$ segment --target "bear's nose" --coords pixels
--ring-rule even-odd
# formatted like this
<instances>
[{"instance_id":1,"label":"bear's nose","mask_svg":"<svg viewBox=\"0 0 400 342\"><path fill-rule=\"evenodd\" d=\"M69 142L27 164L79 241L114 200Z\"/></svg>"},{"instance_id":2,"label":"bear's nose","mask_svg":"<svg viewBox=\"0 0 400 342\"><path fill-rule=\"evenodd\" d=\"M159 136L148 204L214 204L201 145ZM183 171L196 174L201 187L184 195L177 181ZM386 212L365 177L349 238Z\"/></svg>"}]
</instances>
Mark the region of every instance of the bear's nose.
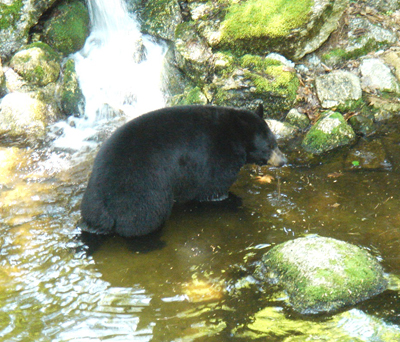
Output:
<instances>
[{"instance_id":1,"label":"bear's nose","mask_svg":"<svg viewBox=\"0 0 400 342\"><path fill-rule=\"evenodd\" d=\"M286 164L287 163L287 159L284 155L279 149L277 146L272 152L270 157L267 163L273 166L280 167Z\"/></svg>"}]
</instances>

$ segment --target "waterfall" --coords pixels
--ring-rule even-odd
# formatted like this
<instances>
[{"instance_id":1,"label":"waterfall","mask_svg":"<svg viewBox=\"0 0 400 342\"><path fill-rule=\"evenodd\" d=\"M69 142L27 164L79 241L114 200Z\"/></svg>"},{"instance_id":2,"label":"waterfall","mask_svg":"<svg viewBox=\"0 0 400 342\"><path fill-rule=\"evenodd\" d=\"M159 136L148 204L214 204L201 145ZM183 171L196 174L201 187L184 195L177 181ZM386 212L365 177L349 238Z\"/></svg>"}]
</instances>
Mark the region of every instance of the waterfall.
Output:
<instances>
[{"instance_id":1,"label":"waterfall","mask_svg":"<svg viewBox=\"0 0 400 342\"><path fill-rule=\"evenodd\" d=\"M83 118L70 117L67 122L57 126L64 132L53 144L58 147L66 147L78 150L87 144L90 139L105 122L122 115L130 119L151 110L165 106L161 89L161 71L165 48L140 33L139 28L134 16L128 12L124 0L87 0L92 28L83 48L72 56L76 64L76 70L81 88L86 100Z\"/></svg>"}]
</instances>

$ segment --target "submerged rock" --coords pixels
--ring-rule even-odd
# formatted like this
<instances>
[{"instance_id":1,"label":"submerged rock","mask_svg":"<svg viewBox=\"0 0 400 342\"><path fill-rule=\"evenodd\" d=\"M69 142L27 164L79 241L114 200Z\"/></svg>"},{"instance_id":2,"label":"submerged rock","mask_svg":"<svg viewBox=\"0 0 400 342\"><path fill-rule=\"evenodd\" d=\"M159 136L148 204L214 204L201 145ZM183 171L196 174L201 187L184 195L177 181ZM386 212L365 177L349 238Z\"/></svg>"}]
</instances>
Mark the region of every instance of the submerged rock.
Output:
<instances>
[{"instance_id":1,"label":"submerged rock","mask_svg":"<svg viewBox=\"0 0 400 342\"><path fill-rule=\"evenodd\" d=\"M383 145L380 140L375 139L370 141L361 140L357 145L350 150L345 160L345 169L350 170L367 169L372 170L387 169L391 166L387 158L385 149Z\"/></svg>"},{"instance_id":2,"label":"submerged rock","mask_svg":"<svg viewBox=\"0 0 400 342\"><path fill-rule=\"evenodd\" d=\"M338 70L326 75L317 77L315 82L317 94L323 108L332 108L340 105L345 106L350 106L355 102L361 99L362 93L360 79L355 75L350 72Z\"/></svg>"},{"instance_id":3,"label":"submerged rock","mask_svg":"<svg viewBox=\"0 0 400 342\"><path fill-rule=\"evenodd\" d=\"M347 123L341 114L336 112L328 111L310 128L302 142L303 148L308 152L315 154L319 154L350 143L355 140L356 136L351 126L347 124Z\"/></svg>"},{"instance_id":4,"label":"submerged rock","mask_svg":"<svg viewBox=\"0 0 400 342\"><path fill-rule=\"evenodd\" d=\"M367 299L384 291L387 286L387 281L384 277L382 268L372 256L364 250L348 243L330 238L315 236L295 239L276 246L266 253L262 258L270 283L277 284L284 289L294 310L302 314L316 314L322 312L330 312L349 305L353 305Z\"/></svg>"},{"instance_id":5,"label":"submerged rock","mask_svg":"<svg viewBox=\"0 0 400 342\"><path fill-rule=\"evenodd\" d=\"M276 336L279 336L279 341L288 342L321 341L338 342L370 342L374 341L385 342L400 341L400 329L398 325L386 323L383 319L375 317L357 309L353 309L335 315L329 319L315 321L294 319L286 316L284 311L274 307L267 307L254 314L254 321L247 326L251 331L246 331L246 335L243 334L246 340L278 340Z\"/></svg>"}]
</instances>

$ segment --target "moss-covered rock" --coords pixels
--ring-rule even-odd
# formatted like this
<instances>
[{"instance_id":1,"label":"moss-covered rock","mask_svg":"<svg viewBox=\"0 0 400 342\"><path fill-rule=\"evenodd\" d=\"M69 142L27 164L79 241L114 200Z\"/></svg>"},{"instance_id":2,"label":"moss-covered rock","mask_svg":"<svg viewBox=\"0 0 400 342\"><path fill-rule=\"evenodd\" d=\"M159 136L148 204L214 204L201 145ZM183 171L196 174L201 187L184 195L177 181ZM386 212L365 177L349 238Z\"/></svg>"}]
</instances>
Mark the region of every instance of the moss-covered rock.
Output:
<instances>
[{"instance_id":1,"label":"moss-covered rock","mask_svg":"<svg viewBox=\"0 0 400 342\"><path fill-rule=\"evenodd\" d=\"M338 20L347 6L349 0L324 1L315 1L311 0L301 1L279 0L250 0L245 2L229 1L224 1L229 3L226 9L226 14L220 25L220 39L217 46L231 51L236 54L241 55L248 53L257 54L264 54L271 51L280 53L293 60L298 60L306 54L315 50L327 39L329 35L337 26Z\"/></svg>"},{"instance_id":2,"label":"moss-covered rock","mask_svg":"<svg viewBox=\"0 0 400 342\"><path fill-rule=\"evenodd\" d=\"M186 88L182 94L176 95L170 99L168 105L172 106L181 105L205 105L209 102L208 101L206 97L199 87L190 87L190 86Z\"/></svg>"},{"instance_id":3,"label":"moss-covered rock","mask_svg":"<svg viewBox=\"0 0 400 342\"><path fill-rule=\"evenodd\" d=\"M214 58L211 49L204 40L198 34L194 25L189 22L183 22L177 26L175 33L175 57L178 68L197 85L200 86L208 82L214 70Z\"/></svg>"},{"instance_id":4,"label":"moss-covered rock","mask_svg":"<svg viewBox=\"0 0 400 342\"><path fill-rule=\"evenodd\" d=\"M163 0L155 0L151 1L146 1L142 2L142 6L138 6L138 14L140 21L142 31L157 37L168 40L174 40L175 32L177 25L181 23L182 21L181 9L177 1Z\"/></svg>"},{"instance_id":5,"label":"moss-covered rock","mask_svg":"<svg viewBox=\"0 0 400 342\"><path fill-rule=\"evenodd\" d=\"M82 48L89 33L89 17L88 10L82 2L77 0L68 0L55 7L51 14L49 19L45 22L44 27L43 40L64 55L68 55L77 51Z\"/></svg>"},{"instance_id":6,"label":"moss-covered rock","mask_svg":"<svg viewBox=\"0 0 400 342\"><path fill-rule=\"evenodd\" d=\"M345 306L358 303L384 291L387 286L387 281L384 276L382 268L376 260L364 250L348 243L330 238L314 236L295 239L276 246L264 255L262 260L267 270L270 282L280 285L288 295L293 309L303 314L314 314L322 312L328 312L339 309Z\"/></svg>"},{"instance_id":7,"label":"moss-covered rock","mask_svg":"<svg viewBox=\"0 0 400 342\"><path fill-rule=\"evenodd\" d=\"M58 79L60 71L60 56L51 47L44 43L33 43L16 53L10 61L10 66L26 81L31 84L39 86L45 86L52 82L54 82Z\"/></svg>"},{"instance_id":8,"label":"moss-covered rock","mask_svg":"<svg viewBox=\"0 0 400 342\"><path fill-rule=\"evenodd\" d=\"M238 58L228 54L222 59L223 54L220 53L216 63L217 72L213 82L208 88L209 98L212 98L213 103L219 105L225 105L255 109L259 103L263 103L266 115L271 118L281 119L284 115L292 106L295 101L299 82L295 72L276 59L265 58L253 55L248 55Z\"/></svg>"},{"instance_id":9,"label":"moss-covered rock","mask_svg":"<svg viewBox=\"0 0 400 342\"><path fill-rule=\"evenodd\" d=\"M29 0L9 0L0 2L0 57L7 60L12 54L24 45L28 43L30 29L37 24L38 20L41 16L56 0L37 0L33 1Z\"/></svg>"},{"instance_id":10,"label":"moss-covered rock","mask_svg":"<svg viewBox=\"0 0 400 342\"><path fill-rule=\"evenodd\" d=\"M303 148L308 152L315 154L319 154L350 143L354 141L356 136L351 126L348 124L340 113L330 111L323 114L323 115L310 129L307 133L302 142Z\"/></svg>"},{"instance_id":11,"label":"moss-covered rock","mask_svg":"<svg viewBox=\"0 0 400 342\"><path fill-rule=\"evenodd\" d=\"M77 77L75 69L75 62L73 59L69 59L65 64L63 70L63 75L62 80L57 92L58 94L61 109L64 114L68 116L70 115L79 116L83 113L84 107L85 99L80 87Z\"/></svg>"}]
</instances>

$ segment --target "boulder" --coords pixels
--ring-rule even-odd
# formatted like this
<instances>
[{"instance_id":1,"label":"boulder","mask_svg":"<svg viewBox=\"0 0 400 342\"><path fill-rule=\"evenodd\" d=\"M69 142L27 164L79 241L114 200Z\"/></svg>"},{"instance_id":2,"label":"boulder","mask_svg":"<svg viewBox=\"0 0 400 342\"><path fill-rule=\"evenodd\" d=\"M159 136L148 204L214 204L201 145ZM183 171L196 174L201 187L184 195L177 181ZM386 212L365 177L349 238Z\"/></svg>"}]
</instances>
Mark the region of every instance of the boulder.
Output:
<instances>
[{"instance_id":1,"label":"boulder","mask_svg":"<svg viewBox=\"0 0 400 342\"><path fill-rule=\"evenodd\" d=\"M317 314L323 312L330 312L363 301L384 291L387 287L387 281L384 275L382 268L375 258L363 249L351 244L331 238L315 236L310 236L285 242L274 247L263 256L262 261L270 284L276 284L284 290L289 297L289 301L294 310L302 314Z\"/></svg>"},{"instance_id":2,"label":"boulder","mask_svg":"<svg viewBox=\"0 0 400 342\"><path fill-rule=\"evenodd\" d=\"M32 85L41 86L45 86L50 83L54 82L58 79L61 67L60 64L60 56L51 47L44 43L34 43L25 47L14 55L11 60L10 63L11 68L15 71L27 82Z\"/></svg>"},{"instance_id":3,"label":"boulder","mask_svg":"<svg viewBox=\"0 0 400 342\"><path fill-rule=\"evenodd\" d=\"M299 60L305 55L316 50L329 36L337 27L339 20L348 4L348 0L339 0L331 1L325 0L296 2L285 0L276 1L268 0L251 0L243 2L234 2L226 9L210 9L206 15L209 25L198 29L208 38L209 44L230 50L234 53L240 55L249 53L262 55L271 52L277 52L292 60ZM217 33L215 27L220 23ZM204 14L201 21L204 26Z\"/></svg>"},{"instance_id":4,"label":"boulder","mask_svg":"<svg viewBox=\"0 0 400 342\"><path fill-rule=\"evenodd\" d=\"M399 83L396 78L392 73L389 67L379 59L375 58L369 58L362 60L360 66L360 70L362 75L361 82L363 90L370 92L375 91L388 92L398 94L400 93L400 87Z\"/></svg>"},{"instance_id":5,"label":"boulder","mask_svg":"<svg viewBox=\"0 0 400 342\"><path fill-rule=\"evenodd\" d=\"M310 124L310 120L307 116L307 115L301 113L296 109L294 108L290 110L286 116L285 121L290 124L302 130L306 129Z\"/></svg>"},{"instance_id":6,"label":"boulder","mask_svg":"<svg viewBox=\"0 0 400 342\"><path fill-rule=\"evenodd\" d=\"M315 154L319 154L350 143L354 141L356 136L351 126L347 124L342 115L336 112L329 111L324 113L322 117L314 124L306 134L302 142L303 148L308 152Z\"/></svg>"},{"instance_id":7,"label":"boulder","mask_svg":"<svg viewBox=\"0 0 400 342\"><path fill-rule=\"evenodd\" d=\"M339 106L349 107L361 99L362 93L360 79L355 75L347 71L337 70L325 75L320 76L316 78L315 82L317 94L323 108L331 108Z\"/></svg>"},{"instance_id":8,"label":"boulder","mask_svg":"<svg viewBox=\"0 0 400 342\"><path fill-rule=\"evenodd\" d=\"M66 56L79 50L82 48L89 33L89 13L83 2L76 0L68 0L68 1L61 3L53 9L48 20L44 21L43 40L52 47Z\"/></svg>"}]
</instances>

